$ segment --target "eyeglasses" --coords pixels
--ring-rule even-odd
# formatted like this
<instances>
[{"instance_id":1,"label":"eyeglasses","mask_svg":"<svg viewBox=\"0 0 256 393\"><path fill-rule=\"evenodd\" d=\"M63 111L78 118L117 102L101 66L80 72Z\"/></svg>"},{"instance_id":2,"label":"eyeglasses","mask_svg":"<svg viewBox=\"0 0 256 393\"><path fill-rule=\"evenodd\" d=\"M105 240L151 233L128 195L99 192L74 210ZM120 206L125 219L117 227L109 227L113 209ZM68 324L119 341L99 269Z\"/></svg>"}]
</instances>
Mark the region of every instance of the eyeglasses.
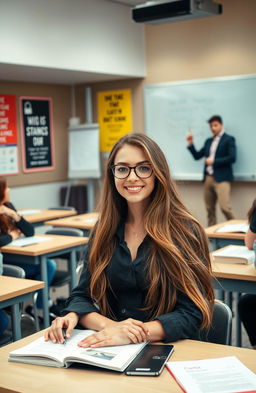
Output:
<instances>
[{"instance_id":1,"label":"eyeglasses","mask_svg":"<svg viewBox=\"0 0 256 393\"><path fill-rule=\"evenodd\" d=\"M119 179L123 179L127 178L130 175L132 168L137 176L138 177L144 179L149 178L152 174L153 170L150 164L141 164L139 165L134 166L120 165L112 165L111 168L112 171L114 176Z\"/></svg>"}]
</instances>

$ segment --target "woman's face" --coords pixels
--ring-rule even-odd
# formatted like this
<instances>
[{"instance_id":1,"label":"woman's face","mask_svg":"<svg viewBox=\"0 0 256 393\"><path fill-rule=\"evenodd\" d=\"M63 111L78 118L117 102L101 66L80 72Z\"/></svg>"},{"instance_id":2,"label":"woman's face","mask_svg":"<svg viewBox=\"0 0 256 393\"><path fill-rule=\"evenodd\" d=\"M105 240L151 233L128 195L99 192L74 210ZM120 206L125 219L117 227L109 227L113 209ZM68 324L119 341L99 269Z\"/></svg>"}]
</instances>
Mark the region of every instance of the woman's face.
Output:
<instances>
[{"instance_id":1,"label":"woman's face","mask_svg":"<svg viewBox=\"0 0 256 393\"><path fill-rule=\"evenodd\" d=\"M115 184L116 188L120 195L126 199L128 204L131 204L144 202L148 199L152 192L154 188L155 182L155 176L152 172L152 175L146 178L142 178L136 175L136 174L133 168L130 172L129 176L124 179L119 179L114 176ZM149 162L147 158L142 149L128 144L125 144L117 153L114 161L114 165L121 165L120 171L122 171L122 167L129 166L133 167L141 164L141 170L147 171Z\"/></svg>"}]
</instances>

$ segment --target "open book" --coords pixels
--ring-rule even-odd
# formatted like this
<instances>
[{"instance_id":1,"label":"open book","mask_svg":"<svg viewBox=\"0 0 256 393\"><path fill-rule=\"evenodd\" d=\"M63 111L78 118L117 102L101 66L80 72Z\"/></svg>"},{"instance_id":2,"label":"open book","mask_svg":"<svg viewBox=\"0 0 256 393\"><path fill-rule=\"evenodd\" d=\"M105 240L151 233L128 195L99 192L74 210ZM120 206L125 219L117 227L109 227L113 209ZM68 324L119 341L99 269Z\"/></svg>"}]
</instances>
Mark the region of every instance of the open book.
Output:
<instances>
[{"instance_id":1,"label":"open book","mask_svg":"<svg viewBox=\"0 0 256 393\"><path fill-rule=\"evenodd\" d=\"M240 233L245 233L247 232L249 228L249 224L247 223L240 223L238 224L229 224L218 227L215 232L222 233L232 233L232 232L236 233L242 232Z\"/></svg>"},{"instance_id":2,"label":"open book","mask_svg":"<svg viewBox=\"0 0 256 393\"><path fill-rule=\"evenodd\" d=\"M230 245L225 247L224 247L213 252L212 251L212 255L214 258L214 262L232 263L247 264L253 263L255 259L255 254L253 250L249 250L246 246Z\"/></svg>"},{"instance_id":3,"label":"open book","mask_svg":"<svg viewBox=\"0 0 256 393\"><path fill-rule=\"evenodd\" d=\"M256 392L256 375L234 356L220 358L189 361L185 361L167 362L166 367L181 387L184 392L191 393L232 393L236 392L243 393Z\"/></svg>"},{"instance_id":4,"label":"open book","mask_svg":"<svg viewBox=\"0 0 256 393\"><path fill-rule=\"evenodd\" d=\"M148 342L118 346L95 348L82 348L77 346L77 343L91 334L95 333L95 331L89 330L82 330L74 329L72 336L66 340L66 344L55 344L50 341L46 342L44 340L44 336L23 347L9 353L8 361L10 361L56 367L68 367L73 363L82 363L105 368L121 372L124 371L131 362Z\"/></svg>"}]
</instances>

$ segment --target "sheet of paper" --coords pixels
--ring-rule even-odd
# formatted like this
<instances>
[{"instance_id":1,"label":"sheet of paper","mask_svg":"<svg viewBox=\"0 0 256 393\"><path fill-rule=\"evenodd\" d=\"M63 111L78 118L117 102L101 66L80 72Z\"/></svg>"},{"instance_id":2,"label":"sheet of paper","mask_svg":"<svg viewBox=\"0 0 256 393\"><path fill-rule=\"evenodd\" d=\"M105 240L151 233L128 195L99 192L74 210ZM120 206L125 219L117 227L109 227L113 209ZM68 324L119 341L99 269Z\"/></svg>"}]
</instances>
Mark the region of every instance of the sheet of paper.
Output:
<instances>
[{"instance_id":1,"label":"sheet of paper","mask_svg":"<svg viewBox=\"0 0 256 393\"><path fill-rule=\"evenodd\" d=\"M37 214L38 214L42 211L38 209L32 209L30 210L26 210L18 211L18 214L22 216Z\"/></svg>"},{"instance_id":2,"label":"sheet of paper","mask_svg":"<svg viewBox=\"0 0 256 393\"><path fill-rule=\"evenodd\" d=\"M33 236L29 237L22 237L11 242L9 245L12 246L22 247L34 244L36 244L53 239L50 237L44 237L36 236Z\"/></svg>"},{"instance_id":3,"label":"sheet of paper","mask_svg":"<svg viewBox=\"0 0 256 393\"><path fill-rule=\"evenodd\" d=\"M243 223L239 224L230 224L222 226L216 229L216 232L220 233L241 232L245 233L247 232L249 228L249 224Z\"/></svg>"},{"instance_id":4,"label":"sheet of paper","mask_svg":"<svg viewBox=\"0 0 256 393\"><path fill-rule=\"evenodd\" d=\"M187 393L241 393L256 392L256 375L235 357L231 357L227 357L211 359L190 361L171 362L167 362L167 368Z\"/></svg>"}]
</instances>

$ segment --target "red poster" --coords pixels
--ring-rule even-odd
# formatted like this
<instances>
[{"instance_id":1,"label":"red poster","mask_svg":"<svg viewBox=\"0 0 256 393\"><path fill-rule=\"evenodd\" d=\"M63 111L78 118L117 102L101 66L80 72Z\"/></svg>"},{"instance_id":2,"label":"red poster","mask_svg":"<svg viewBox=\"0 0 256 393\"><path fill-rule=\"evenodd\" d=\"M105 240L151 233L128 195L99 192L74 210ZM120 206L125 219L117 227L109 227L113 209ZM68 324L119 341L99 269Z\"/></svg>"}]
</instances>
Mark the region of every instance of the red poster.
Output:
<instances>
[{"instance_id":1,"label":"red poster","mask_svg":"<svg viewBox=\"0 0 256 393\"><path fill-rule=\"evenodd\" d=\"M16 110L16 96L12 95L6 95L0 94L0 174L5 175L10 174L14 174L18 172L17 153L17 148L18 140L17 133Z\"/></svg>"}]
</instances>

